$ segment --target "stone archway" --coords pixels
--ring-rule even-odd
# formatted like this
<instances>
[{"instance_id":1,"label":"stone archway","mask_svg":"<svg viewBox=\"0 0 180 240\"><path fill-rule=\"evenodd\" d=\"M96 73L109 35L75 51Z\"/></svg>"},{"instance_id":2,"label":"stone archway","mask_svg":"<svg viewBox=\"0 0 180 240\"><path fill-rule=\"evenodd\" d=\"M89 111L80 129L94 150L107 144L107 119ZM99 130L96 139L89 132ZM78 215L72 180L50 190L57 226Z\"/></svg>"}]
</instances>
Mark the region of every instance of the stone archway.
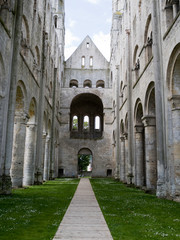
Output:
<instances>
[{"instance_id":1,"label":"stone archway","mask_svg":"<svg viewBox=\"0 0 180 240\"><path fill-rule=\"evenodd\" d=\"M145 146L144 135L144 126L142 121L143 113L143 107L140 99L138 99L136 103L135 112L135 157L136 167L135 165L136 171L135 169L136 175L136 182L137 186L143 187L141 186L146 186L146 168L145 155L145 151L144 144Z\"/></svg>"},{"instance_id":2,"label":"stone archway","mask_svg":"<svg viewBox=\"0 0 180 240\"><path fill-rule=\"evenodd\" d=\"M171 55L167 71L167 78L168 90L169 90L168 94L169 106L168 104L169 118L169 130L168 135L172 137L170 138L169 136L169 144L171 147L171 162L169 162L170 172L171 185L172 185L171 193L173 197L179 196L180 194L180 187L179 183L180 173L180 119L180 80L179 82L180 76L180 44L178 44L174 49Z\"/></svg>"},{"instance_id":3,"label":"stone archway","mask_svg":"<svg viewBox=\"0 0 180 240\"><path fill-rule=\"evenodd\" d=\"M14 126L13 141L12 160L10 172L11 175L12 187L22 187L23 176L24 158L25 147L26 129L26 124L28 120L28 117L26 113L25 115L25 88L22 82L20 81L19 81L16 92L16 100L15 111Z\"/></svg>"},{"instance_id":4,"label":"stone archway","mask_svg":"<svg viewBox=\"0 0 180 240\"><path fill-rule=\"evenodd\" d=\"M147 189L156 189L157 183L157 156L156 135L156 110L155 97L155 93L154 82L151 82L148 87L146 94L145 107L145 114L142 119L144 124L145 138L145 149L146 169L146 185Z\"/></svg>"},{"instance_id":5,"label":"stone archway","mask_svg":"<svg viewBox=\"0 0 180 240\"><path fill-rule=\"evenodd\" d=\"M93 156L91 150L87 148L82 148L78 153L78 174L80 174L82 176L91 176L93 168Z\"/></svg>"}]
</instances>

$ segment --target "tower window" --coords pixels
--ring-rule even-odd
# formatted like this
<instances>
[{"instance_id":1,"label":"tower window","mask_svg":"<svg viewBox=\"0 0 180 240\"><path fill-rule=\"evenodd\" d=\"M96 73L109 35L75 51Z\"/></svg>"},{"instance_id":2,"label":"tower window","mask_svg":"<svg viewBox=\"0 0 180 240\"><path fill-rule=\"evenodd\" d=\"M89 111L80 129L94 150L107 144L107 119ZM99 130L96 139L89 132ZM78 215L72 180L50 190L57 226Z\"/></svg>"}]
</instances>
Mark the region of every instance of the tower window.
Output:
<instances>
[{"instance_id":1,"label":"tower window","mask_svg":"<svg viewBox=\"0 0 180 240\"><path fill-rule=\"evenodd\" d=\"M54 17L54 23L56 29L57 27L57 16Z\"/></svg>"},{"instance_id":2,"label":"tower window","mask_svg":"<svg viewBox=\"0 0 180 240\"><path fill-rule=\"evenodd\" d=\"M83 68L85 65L85 57L84 55L81 59L81 64Z\"/></svg>"},{"instance_id":3,"label":"tower window","mask_svg":"<svg viewBox=\"0 0 180 240\"><path fill-rule=\"evenodd\" d=\"M89 42L87 42L86 44L87 50L89 47Z\"/></svg>"},{"instance_id":4,"label":"tower window","mask_svg":"<svg viewBox=\"0 0 180 240\"><path fill-rule=\"evenodd\" d=\"M90 67L94 66L93 65L93 57L91 55L90 60Z\"/></svg>"},{"instance_id":5,"label":"tower window","mask_svg":"<svg viewBox=\"0 0 180 240\"><path fill-rule=\"evenodd\" d=\"M74 116L72 122L72 129L74 130L78 130L78 117L76 116Z\"/></svg>"},{"instance_id":6,"label":"tower window","mask_svg":"<svg viewBox=\"0 0 180 240\"><path fill-rule=\"evenodd\" d=\"M89 130L89 117L88 116L84 116L83 125L83 129L85 130Z\"/></svg>"},{"instance_id":7,"label":"tower window","mask_svg":"<svg viewBox=\"0 0 180 240\"><path fill-rule=\"evenodd\" d=\"M97 116L95 118L95 130L100 130L100 118L101 117Z\"/></svg>"}]
</instances>

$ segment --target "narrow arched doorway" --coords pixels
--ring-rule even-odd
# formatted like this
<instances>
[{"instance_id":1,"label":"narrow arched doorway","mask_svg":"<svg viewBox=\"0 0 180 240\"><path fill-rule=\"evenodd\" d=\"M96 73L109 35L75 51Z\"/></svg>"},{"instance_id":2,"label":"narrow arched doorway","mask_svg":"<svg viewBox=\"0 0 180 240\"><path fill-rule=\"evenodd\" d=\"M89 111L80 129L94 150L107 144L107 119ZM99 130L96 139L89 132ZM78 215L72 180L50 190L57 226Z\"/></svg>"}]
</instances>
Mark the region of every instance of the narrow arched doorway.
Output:
<instances>
[{"instance_id":1,"label":"narrow arched doorway","mask_svg":"<svg viewBox=\"0 0 180 240\"><path fill-rule=\"evenodd\" d=\"M82 148L78 153L78 175L82 176L85 177L83 176L91 177L92 173L93 160L93 156L91 150L87 148Z\"/></svg>"}]
</instances>

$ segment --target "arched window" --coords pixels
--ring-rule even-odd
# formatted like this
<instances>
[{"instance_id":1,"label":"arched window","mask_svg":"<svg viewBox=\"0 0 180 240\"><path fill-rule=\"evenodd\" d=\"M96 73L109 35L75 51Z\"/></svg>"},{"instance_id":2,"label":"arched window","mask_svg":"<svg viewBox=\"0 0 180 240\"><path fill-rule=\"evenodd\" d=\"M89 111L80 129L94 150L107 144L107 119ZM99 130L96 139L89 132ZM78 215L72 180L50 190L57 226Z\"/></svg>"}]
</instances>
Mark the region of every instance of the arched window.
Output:
<instances>
[{"instance_id":1,"label":"arched window","mask_svg":"<svg viewBox=\"0 0 180 240\"><path fill-rule=\"evenodd\" d=\"M54 19L54 25L56 29L57 27L57 16L55 16Z\"/></svg>"},{"instance_id":2,"label":"arched window","mask_svg":"<svg viewBox=\"0 0 180 240\"><path fill-rule=\"evenodd\" d=\"M93 65L93 57L91 55L90 60L90 62L89 63L91 68Z\"/></svg>"},{"instance_id":3,"label":"arched window","mask_svg":"<svg viewBox=\"0 0 180 240\"><path fill-rule=\"evenodd\" d=\"M78 95L73 99L73 100L71 104L70 111L70 123L71 121L70 130L70 136L71 138L80 139L98 139L102 137L103 129L103 105L101 99L97 96L93 94L87 93L83 93ZM73 120L75 121L74 124L76 128L76 124L78 121L78 126L75 130L74 132L73 125Z\"/></svg>"},{"instance_id":4,"label":"arched window","mask_svg":"<svg viewBox=\"0 0 180 240\"><path fill-rule=\"evenodd\" d=\"M103 80L98 80L96 84L96 88L104 88L105 85Z\"/></svg>"},{"instance_id":5,"label":"arched window","mask_svg":"<svg viewBox=\"0 0 180 240\"><path fill-rule=\"evenodd\" d=\"M78 88L78 81L74 79L70 81L69 86L71 88Z\"/></svg>"},{"instance_id":6,"label":"arched window","mask_svg":"<svg viewBox=\"0 0 180 240\"><path fill-rule=\"evenodd\" d=\"M95 130L100 130L100 118L101 117L97 116L95 118Z\"/></svg>"},{"instance_id":7,"label":"arched window","mask_svg":"<svg viewBox=\"0 0 180 240\"><path fill-rule=\"evenodd\" d=\"M89 116L85 115L87 116L84 116L83 123L83 129L87 131L88 129L89 131Z\"/></svg>"},{"instance_id":8,"label":"arched window","mask_svg":"<svg viewBox=\"0 0 180 240\"><path fill-rule=\"evenodd\" d=\"M92 83L91 80L85 80L84 83L84 88L91 88L92 87Z\"/></svg>"},{"instance_id":9,"label":"arched window","mask_svg":"<svg viewBox=\"0 0 180 240\"><path fill-rule=\"evenodd\" d=\"M85 56L82 56L81 60L81 64L83 68L85 65Z\"/></svg>"},{"instance_id":10,"label":"arched window","mask_svg":"<svg viewBox=\"0 0 180 240\"><path fill-rule=\"evenodd\" d=\"M72 130L78 130L78 117L77 116L73 116L72 123Z\"/></svg>"}]
</instances>

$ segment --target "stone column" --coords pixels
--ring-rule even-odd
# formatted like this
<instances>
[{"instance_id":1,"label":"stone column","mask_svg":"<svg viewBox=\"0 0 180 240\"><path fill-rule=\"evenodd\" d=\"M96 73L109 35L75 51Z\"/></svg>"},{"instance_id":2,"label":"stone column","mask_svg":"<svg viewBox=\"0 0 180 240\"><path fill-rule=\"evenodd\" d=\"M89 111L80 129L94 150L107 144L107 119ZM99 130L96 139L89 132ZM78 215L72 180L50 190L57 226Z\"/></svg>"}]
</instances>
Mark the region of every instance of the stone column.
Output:
<instances>
[{"instance_id":1,"label":"stone column","mask_svg":"<svg viewBox=\"0 0 180 240\"><path fill-rule=\"evenodd\" d=\"M25 147L26 131L26 124L28 119L26 115L22 113L15 116L14 130L14 134L13 147L12 155L11 174L12 187L22 187L23 177L24 158Z\"/></svg>"},{"instance_id":2,"label":"stone column","mask_svg":"<svg viewBox=\"0 0 180 240\"><path fill-rule=\"evenodd\" d=\"M145 150L146 168L146 185L147 189L156 189L157 183L157 159L156 140L156 121L155 116L144 116L142 120L143 120L144 125L145 129Z\"/></svg>"},{"instance_id":3,"label":"stone column","mask_svg":"<svg viewBox=\"0 0 180 240\"><path fill-rule=\"evenodd\" d=\"M125 139L122 135L120 138L121 142L121 150L120 165L120 180L123 182L125 182Z\"/></svg>"},{"instance_id":4,"label":"stone column","mask_svg":"<svg viewBox=\"0 0 180 240\"><path fill-rule=\"evenodd\" d=\"M33 123L28 123L26 130L25 150L24 161L23 179L23 186L28 186L34 184L34 180L35 156L35 144L36 146L35 139L35 135L36 125Z\"/></svg>"},{"instance_id":5,"label":"stone column","mask_svg":"<svg viewBox=\"0 0 180 240\"><path fill-rule=\"evenodd\" d=\"M6 102L7 106L7 119L6 130L5 147L5 156L3 164L3 169L4 171L1 179L0 186L0 194L10 194L11 192L11 187L12 185L10 175L10 171L12 160L13 139L14 125L15 108L16 100L16 94L18 70L19 58L20 45L21 35L22 26L23 6L23 0L16 0L15 2L15 6L16 6L14 10L15 16L15 22L13 30L12 41L12 53L10 70L9 79L9 86L8 86Z\"/></svg>"},{"instance_id":6,"label":"stone column","mask_svg":"<svg viewBox=\"0 0 180 240\"><path fill-rule=\"evenodd\" d=\"M116 115L116 169L115 178L118 179L119 179L120 175L119 171L120 165L120 138L119 133L120 135L119 122L119 67L120 66L116 65L116 73L115 77L116 89L116 111L115 109Z\"/></svg>"},{"instance_id":7,"label":"stone column","mask_svg":"<svg viewBox=\"0 0 180 240\"><path fill-rule=\"evenodd\" d=\"M136 125L135 128L135 147L136 165L136 182L137 186L141 187L144 186L145 180L144 162L144 142L143 129L144 129L143 125Z\"/></svg>"},{"instance_id":8,"label":"stone column","mask_svg":"<svg viewBox=\"0 0 180 240\"><path fill-rule=\"evenodd\" d=\"M175 197L180 195L180 179L179 181L180 175L180 96L174 96L171 98L172 106L172 117L173 135L173 145L174 169L175 187L175 193L174 191Z\"/></svg>"},{"instance_id":9,"label":"stone column","mask_svg":"<svg viewBox=\"0 0 180 240\"><path fill-rule=\"evenodd\" d=\"M161 29L160 10L160 1L154 0L152 2L152 16L153 38L153 59L155 87L156 110L156 130L157 152L157 190L156 194L157 196L162 198L166 196L166 187L165 174L167 162L167 154L166 133L165 102L165 98L164 94L165 92L163 63L162 58L162 33Z\"/></svg>"},{"instance_id":10,"label":"stone column","mask_svg":"<svg viewBox=\"0 0 180 240\"><path fill-rule=\"evenodd\" d=\"M44 173L43 180L45 181L49 180L49 173L50 157L50 138L48 135L46 138L45 149L44 164Z\"/></svg>"},{"instance_id":11,"label":"stone column","mask_svg":"<svg viewBox=\"0 0 180 240\"><path fill-rule=\"evenodd\" d=\"M125 144L125 182L127 183L128 169L128 134L126 133L124 134Z\"/></svg>"}]
</instances>

